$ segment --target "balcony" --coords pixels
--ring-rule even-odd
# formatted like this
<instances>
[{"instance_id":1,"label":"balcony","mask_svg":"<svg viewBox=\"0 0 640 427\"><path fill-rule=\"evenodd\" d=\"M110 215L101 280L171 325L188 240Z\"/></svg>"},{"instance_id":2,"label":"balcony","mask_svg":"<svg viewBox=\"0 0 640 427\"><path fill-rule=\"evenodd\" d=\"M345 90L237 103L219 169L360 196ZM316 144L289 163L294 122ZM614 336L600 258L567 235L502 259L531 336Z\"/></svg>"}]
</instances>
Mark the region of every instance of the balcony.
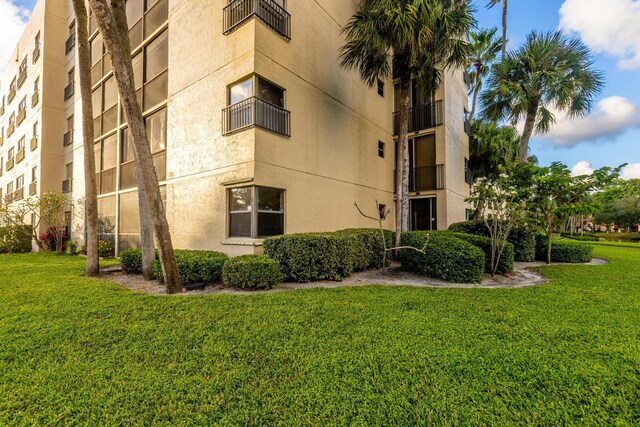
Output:
<instances>
[{"instance_id":1,"label":"balcony","mask_svg":"<svg viewBox=\"0 0 640 427\"><path fill-rule=\"evenodd\" d=\"M32 107L34 107L38 104L39 100L39 91L36 91L32 96L31 103Z\"/></svg>"},{"instance_id":2,"label":"balcony","mask_svg":"<svg viewBox=\"0 0 640 427\"><path fill-rule=\"evenodd\" d=\"M16 125L18 126L25 120L26 116L26 109L20 110L16 118Z\"/></svg>"},{"instance_id":3,"label":"balcony","mask_svg":"<svg viewBox=\"0 0 640 427\"><path fill-rule=\"evenodd\" d=\"M16 164L21 162L25 157L25 150L26 149L22 148L18 150L16 154Z\"/></svg>"},{"instance_id":4,"label":"balcony","mask_svg":"<svg viewBox=\"0 0 640 427\"><path fill-rule=\"evenodd\" d=\"M64 134L63 141L63 146L66 146L64 147L71 145L73 142L73 130L70 130Z\"/></svg>"},{"instance_id":5,"label":"balcony","mask_svg":"<svg viewBox=\"0 0 640 427\"><path fill-rule=\"evenodd\" d=\"M13 201L18 201L23 199L24 197L24 189L23 187L16 190L13 195Z\"/></svg>"},{"instance_id":6,"label":"balcony","mask_svg":"<svg viewBox=\"0 0 640 427\"><path fill-rule=\"evenodd\" d=\"M467 135L471 135L471 124L469 120L465 118L464 123L464 130Z\"/></svg>"},{"instance_id":7,"label":"balcony","mask_svg":"<svg viewBox=\"0 0 640 427\"><path fill-rule=\"evenodd\" d=\"M68 37L68 38L65 43L65 54L69 54L70 50L71 51L75 45L75 32Z\"/></svg>"},{"instance_id":8,"label":"balcony","mask_svg":"<svg viewBox=\"0 0 640 427\"><path fill-rule=\"evenodd\" d=\"M8 171L12 169L13 169L14 165L15 165L15 161L13 157L9 157L6 162L6 167L4 168Z\"/></svg>"},{"instance_id":9,"label":"balcony","mask_svg":"<svg viewBox=\"0 0 640 427\"><path fill-rule=\"evenodd\" d=\"M26 80L27 76L26 68L24 71L19 74L17 82L18 87L19 89Z\"/></svg>"},{"instance_id":10,"label":"balcony","mask_svg":"<svg viewBox=\"0 0 640 427\"><path fill-rule=\"evenodd\" d=\"M3 135L0 135L0 145L1 147L4 143L4 139Z\"/></svg>"},{"instance_id":11,"label":"balcony","mask_svg":"<svg viewBox=\"0 0 640 427\"><path fill-rule=\"evenodd\" d=\"M70 178L62 181L62 192L65 193L69 193L72 191L73 187L72 182L73 184L73 180Z\"/></svg>"},{"instance_id":12,"label":"balcony","mask_svg":"<svg viewBox=\"0 0 640 427\"><path fill-rule=\"evenodd\" d=\"M10 137L15 131L15 122L12 122L8 125L6 133L7 137Z\"/></svg>"},{"instance_id":13,"label":"balcony","mask_svg":"<svg viewBox=\"0 0 640 427\"><path fill-rule=\"evenodd\" d=\"M5 107L4 102L0 107L0 116L4 115L5 111Z\"/></svg>"},{"instance_id":14,"label":"balcony","mask_svg":"<svg viewBox=\"0 0 640 427\"><path fill-rule=\"evenodd\" d=\"M230 106L224 109L222 113L223 135L229 134L250 128L255 126L287 137L290 137L290 111L262 100L256 97L252 97Z\"/></svg>"},{"instance_id":15,"label":"balcony","mask_svg":"<svg viewBox=\"0 0 640 427\"><path fill-rule=\"evenodd\" d=\"M38 137L34 135L30 141L30 150L33 151L38 148Z\"/></svg>"},{"instance_id":16,"label":"balcony","mask_svg":"<svg viewBox=\"0 0 640 427\"><path fill-rule=\"evenodd\" d=\"M473 179L473 174L471 170L467 168L466 167L464 171L465 175L465 182L470 185L472 185L474 180Z\"/></svg>"},{"instance_id":17,"label":"balcony","mask_svg":"<svg viewBox=\"0 0 640 427\"><path fill-rule=\"evenodd\" d=\"M408 132L417 132L435 127L443 124L443 113L442 100L430 102L420 106L409 109L409 121ZM394 128L394 135L398 135L399 127L399 112L393 112Z\"/></svg>"},{"instance_id":18,"label":"balcony","mask_svg":"<svg viewBox=\"0 0 640 427\"><path fill-rule=\"evenodd\" d=\"M7 96L7 102L10 103L15 97L17 92L17 88L15 86L11 86L9 92Z\"/></svg>"},{"instance_id":19,"label":"balcony","mask_svg":"<svg viewBox=\"0 0 640 427\"><path fill-rule=\"evenodd\" d=\"M64 92L64 99L65 101L72 97L74 93L74 81L72 81L65 87Z\"/></svg>"},{"instance_id":20,"label":"balcony","mask_svg":"<svg viewBox=\"0 0 640 427\"><path fill-rule=\"evenodd\" d=\"M233 0L223 9L224 23L223 34L229 34L246 22L255 16L259 19L266 25L286 39L290 40L291 33L290 22L290 14L283 8L271 0Z\"/></svg>"},{"instance_id":21,"label":"balcony","mask_svg":"<svg viewBox=\"0 0 640 427\"><path fill-rule=\"evenodd\" d=\"M35 181L29 184L29 195L32 196L37 194L37 181Z\"/></svg>"},{"instance_id":22,"label":"balcony","mask_svg":"<svg viewBox=\"0 0 640 427\"><path fill-rule=\"evenodd\" d=\"M13 202L13 198L14 194L13 192L6 194L5 199L5 203L8 204Z\"/></svg>"}]
</instances>

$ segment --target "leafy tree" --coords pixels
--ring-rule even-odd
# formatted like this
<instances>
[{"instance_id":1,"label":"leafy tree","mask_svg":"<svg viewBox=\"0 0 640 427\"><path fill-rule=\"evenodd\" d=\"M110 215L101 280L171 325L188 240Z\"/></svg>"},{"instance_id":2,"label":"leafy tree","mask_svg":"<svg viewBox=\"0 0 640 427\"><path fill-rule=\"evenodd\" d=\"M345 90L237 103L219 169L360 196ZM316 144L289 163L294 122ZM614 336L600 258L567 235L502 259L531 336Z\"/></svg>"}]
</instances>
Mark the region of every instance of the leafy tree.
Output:
<instances>
[{"instance_id":1,"label":"leafy tree","mask_svg":"<svg viewBox=\"0 0 640 427\"><path fill-rule=\"evenodd\" d=\"M596 195L596 199L600 202L601 208L595 215L594 219L597 223L614 224L627 229L640 224L640 179L634 179L632 180L618 180L617 185L613 185Z\"/></svg>"},{"instance_id":2,"label":"leafy tree","mask_svg":"<svg viewBox=\"0 0 640 427\"><path fill-rule=\"evenodd\" d=\"M165 284L168 293L181 293L183 289L174 254L172 241L156 174L148 141L145 124L141 109L136 97L129 34L124 0L89 0L89 4L95 18L113 67L123 109L128 124L132 142L137 176L139 176L142 185L138 185L139 197L146 200L146 207L150 210L153 220L154 229L159 248L159 255ZM141 223L143 218L141 211Z\"/></svg>"},{"instance_id":3,"label":"leafy tree","mask_svg":"<svg viewBox=\"0 0 640 427\"><path fill-rule=\"evenodd\" d=\"M502 58L504 58L506 53L507 35L507 18L508 4L508 0L489 0L488 7L493 7L501 2L502 4L502 51L501 49L502 54Z\"/></svg>"},{"instance_id":4,"label":"leafy tree","mask_svg":"<svg viewBox=\"0 0 640 427\"><path fill-rule=\"evenodd\" d=\"M483 178L496 179L501 174L506 172L508 167L518 161L518 154L520 138L515 128L508 126L500 126L493 122L486 122L475 120L472 124L472 128L469 151L469 168L471 171L474 179Z\"/></svg>"},{"instance_id":5,"label":"leafy tree","mask_svg":"<svg viewBox=\"0 0 640 427\"><path fill-rule=\"evenodd\" d=\"M471 110L469 114L469 120L473 119L475 115L478 96L481 89L484 77L488 74L491 66L496 60L501 45L499 40L496 37L497 28L483 29L477 32L470 33L470 51L471 49L470 60L469 73L471 85L470 94L472 94L472 101Z\"/></svg>"},{"instance_id":6,"label":"leafy tree","mask_svg":"<svg viewBox=\"0 0 640 427\"><path fill-rule=\"evenodd\" d=\"M371 87L381 78L395 77L399 85L399 120L396 192L396 246L400 245L400 232L409 228L409 202L408 197L409 165L408 136L410 83L414 77L423 92L430 95L436 91L442 80L442 71L452 67L464 67L468 64L469 50L467 35L474 23L471 9L466 0L361 0L357 11L351 18L343 30L347 40L341 51L341 65L346 68L354 68L358 70L362 79Z\"/></svg>"},{"instance_id":7,"label":"leafy tree","mask_svg":"<svg viewBox=\"0 0 640 427\"><path fill-rule=\"evenodd\" d=\"M501 62L492 68L487 84L488 88L481 95L482 110L481 114L483 118L496 121L509 120L514 126L520 119L524 119L524 128L520 145L520 162L525 163L528 157L529 141L534 131L540 134L546 133L555 122L555 117L551 110L555 108L571 117L585 116L590 110L595 97L603 87L602 73L593 69L594 60L589 49L578 38L570 37L559 31L544 33L531 32L523 46L516 50L508 53Z\"/></svg>"}]
</instances>

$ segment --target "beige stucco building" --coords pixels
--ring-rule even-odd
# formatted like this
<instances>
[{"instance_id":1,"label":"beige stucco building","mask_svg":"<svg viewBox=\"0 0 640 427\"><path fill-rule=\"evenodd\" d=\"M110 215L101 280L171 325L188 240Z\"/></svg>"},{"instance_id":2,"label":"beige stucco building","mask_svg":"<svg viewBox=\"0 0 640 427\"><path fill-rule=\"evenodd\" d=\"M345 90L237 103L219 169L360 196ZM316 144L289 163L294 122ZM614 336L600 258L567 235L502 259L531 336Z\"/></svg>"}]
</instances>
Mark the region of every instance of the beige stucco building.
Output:
<instances>
[{"instance_id":1,"label":"beige stucco building","mask_svg":"<svg viewBox=\"0 0 640 427\"><path fill-rule=\"evenodd\" d=\"M357 0L320 0L312 2L268 0L129 0L127 7L137 88L148 126L151 147L165 200L175 246L179 248L214 249L233 254L261 252L262 238L273 234L335 230L348 227L369 227L377 225L359 215L353 202L375 215L375 201L392 208L394 200L394 86L391 78L372 88L363 83L356 72L340 68L338 54L344 40L340 30L356 10ZM445 72L444 83L434 98L427 100L414 92L411 128L411 185L412 227L418 229L442 228L465 219L470 186L464 178L469 139L465 130L466 87L462 71ZM139 226L133 161L114 78L94 22L91 31L96 171L100 190L101 238L112 240L117 251L138 244ZM50 92L58 97L56 125L52 125L52 143L58 151L51 188L60 188L64 179L72 179L71 194L76 201L83 197L83 158L81 129L69 117L80 117L79 94L72 94L66 102L62 94L72 72L76 58L72 48L65 55L66 36L74 20L68 0L40 0L36 9L55 4L62 19L56 40L42 39L46 45L56 42L55 70L59 76ZM73 218L72 235L82 241L84 220L79 214ZM4 80L16 74L8 66ZM393 228L393 217L388 217L386 226Z\"/></svg>"}]
</instances>

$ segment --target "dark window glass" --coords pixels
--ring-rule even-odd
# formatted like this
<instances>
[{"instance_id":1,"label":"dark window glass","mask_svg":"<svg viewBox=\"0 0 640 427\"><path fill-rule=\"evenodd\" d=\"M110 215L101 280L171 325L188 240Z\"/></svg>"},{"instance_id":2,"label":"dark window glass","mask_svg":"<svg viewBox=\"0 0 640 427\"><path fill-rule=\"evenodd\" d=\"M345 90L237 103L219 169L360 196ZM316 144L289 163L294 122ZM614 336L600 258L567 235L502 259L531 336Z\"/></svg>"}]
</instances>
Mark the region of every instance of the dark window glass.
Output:
<instances>
[{"instance_id":1,"label":"dark window glass","mask_svg":"<svg viewBox=\"0 0 640 427\"><path fill-rule=\"evenodd\" d=\"M284 233L284 215L281 213L270 213L258 212L258 230L257 237L260 238L273 236L280 235Z\"/></svg>"},{"instance_id":2,"label":"dark window glass","mask_svg":"<svg viewBox=\"0 0 640 427\"><path fill-rule=\"evenodd\" d=\"M378 141L378 153L379 157L384 158L385 156L385 143Z\"/></svg>"},{"instance_id":3,"label":"dark window glass","mask_svg":"<svg viewBox=\"0 0 640 427\"><path fill-rule=\"evenodd\" d=\"M155 4L151 6L144 18L145 24L145 37L147 37L155 32L167 20L168 16L168 0L158 0Z\"/></svg>"},{"instance_id":4,"label":"dark window glass","mask_svg":"<svg viewBox=\"0 0 640 427\"><path fill-rule=\"evenodd\" d=\"M241 237L260 238L283 234L284 228L283 191L275 188L259 187L243 187L229 190L229 237ZM258 228L253 229L254 225Z\"/></svg>"},{"instance_id":5,"label":"dark window glass","mask_svg":"<svg viewBox=\"0 0 640 427\"><path fill-rule=\"evenodd\" d=\"M280 107L284 108L284 90L273 84L263 79L258 77L258 86L256 96L261 99L265 101Z\"/></svg>"},{"instance_id":6,"label":"dark window glass","mask_svg":"<svg viewBox=\"0 0 640 427\"><path fill-rule=\"evenodd\" d=\"M258 211L266 211L281 212L283 211L282 202L282 191L278 189L263 187L257 187L258 195Z\"/></svg>"},{"instance_id":7,"label":"dark window glass","mask_svg":"<svg viewBox=\"0 0 640 427\"><path fill-rule=\"evenodd\" d=\"M152 154L166 149L167 127L167 110L164 109L146 118L146 126L148 138Z\"/></svg>"}]
</instances>

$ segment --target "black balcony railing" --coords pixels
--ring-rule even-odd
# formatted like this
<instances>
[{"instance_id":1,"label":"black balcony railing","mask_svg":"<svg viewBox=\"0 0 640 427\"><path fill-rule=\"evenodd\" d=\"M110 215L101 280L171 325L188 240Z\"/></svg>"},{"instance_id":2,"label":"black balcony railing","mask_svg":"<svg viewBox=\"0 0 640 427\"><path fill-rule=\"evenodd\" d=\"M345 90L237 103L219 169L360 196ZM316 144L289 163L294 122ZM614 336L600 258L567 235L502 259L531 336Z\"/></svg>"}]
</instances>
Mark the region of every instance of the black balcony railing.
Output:
<instances>
[{"instance_id":1,"label":"black balcony railing","mask_svg":"<svg viewBox=\"0 0 640 427\"><path fill-rule=\"evenodd\" d=\"M65 54L67 54L72 50L75 45L75 39L76 41L75 34L71 34L68 38L65 43Z\"/></svg>"},{"instance_id":2,"label":"black balcony railing","mask_svg":"<svg viewBox=\"0 0 640 427\"><path fill-rule=\"evenodd\" d=\"M471 135L471 124L469 120L465 118L464 123L464 130L467 135Z\"/></svg>"},{"instance_id":3,"label":"black balcony railing","mask_svg":"<svg viewBox=\"0 0 640 427\"><path fill-rule=\"evenodd\" d=\"M418 192L445 189L445 176L444 165L434 165L432 166L426 166L409 169L409 186L408 191L413 193ZM396 187L396 171L394 171L394 192Z\"/></svg>"},{"instance_id":4,"label":"black balcony railing","mask_svg":"<svg viewBox=\"0 0 640 427\"><path fill-rule=\"evenodd\" d=\"M473 174L471 170L467 168L465 168L465 182L468 184L472 185L474 180L473 179Z\"/></svg>"},{"instance_id":5,"label":"black balcony railing","mask_svg":"<svg viewBox=\"0 0 640 427\"><path fill-rule=\"evenodd\" d=\"M223 130L223 134L228 134L255 126L289 137L290 135L290 111L262 100L256 97L252 97L223 109L222 116Z\"/></svg>"},{"instance_id":6,"label":"black balcony railing","mask_svg":"<svg viewBox=\"0 0 640 427\"><path fill-rule=\"evenodd\" d=\"M72 81L65 87L64 92L64 99L65 101L72 97L74 93L74 81Z\"/></svg>"},{"instance_id":7,"label":"black balcony railing","mask_svg":"<svg viewBox=\"0 0 640 427\"><path fill-rule=\"evenodd\" d=\"M73 143L73 130L70 130L64 134L63 139L63 146L67 146Z\"/></svg>"},{"instance_id":8,"label":"black balcony railing","mask_svg":"<svg viewBox=\"0 0 640 427\"><path fill-rule=\"evenodd\" d=\"M432 128L437 126L443 124L442 100L431 102L412 108L409 111L409 115L408 132L415 132ZM393 112L394 126L394 135L398 135L399 127L399 112Z\"/></svg>"},{"instance_id":9,"label":"black balcony railing","mask_svg":"<svg viewBox=\"0 0 640 427\"><path fill-rule=\"evenodd\" d=\"M279 34L289 40L291 36L290 19L290 14L283 8L272 0L233 0L223 9L224 23L223 33L227 34L233 31L250 19L255 16Z\"/></svg>"},{"instance_id":10,"label":"black balcony railing","mask_svg":"<svg viewBox=\"0 0 640 427\"><path fill-rule=\"evenodd\" d=\"M62 183L62 192L65 193L69 193L72 191L73 187L73 181L70 177L69 179L63 180Z\"/></svg>"}]
</instances>

